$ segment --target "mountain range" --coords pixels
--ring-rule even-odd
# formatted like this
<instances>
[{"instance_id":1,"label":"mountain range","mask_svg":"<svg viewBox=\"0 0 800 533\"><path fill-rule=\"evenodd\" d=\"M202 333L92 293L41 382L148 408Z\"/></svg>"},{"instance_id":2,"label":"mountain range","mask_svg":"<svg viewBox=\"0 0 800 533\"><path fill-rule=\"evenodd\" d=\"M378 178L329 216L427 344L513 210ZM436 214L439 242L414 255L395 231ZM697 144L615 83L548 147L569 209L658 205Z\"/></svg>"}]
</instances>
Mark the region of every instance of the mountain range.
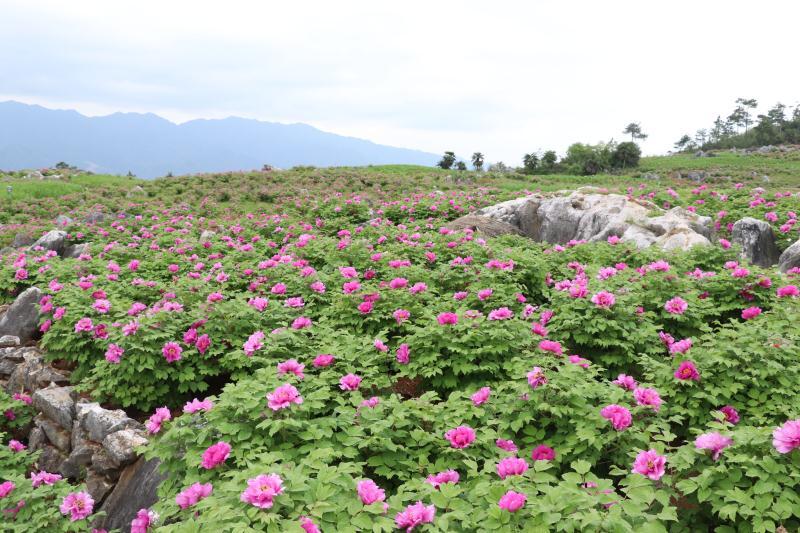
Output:
<instances>
[{"instance_id":1,"label":"mountain range","mask_svg":"<svg viewBox=\"0 0 800 533\"><path fill-rule=\"evenodd\" d=\"M328 166L382 164L407 164L434 165L440 156L421 151L377 144L370 141L326 132L305 124L285 124L234 117L222 119L199 119L177 124L151 113L115 113L105 116L89 117L72 110L57 110L12 101L0 102L0 169L45 168L62 161L74 166L97 173L124 174L131 172L139 177L152 178L165 175L260 169L265 163L282 169L298 165Z\"/></svg>"}]
</instances>

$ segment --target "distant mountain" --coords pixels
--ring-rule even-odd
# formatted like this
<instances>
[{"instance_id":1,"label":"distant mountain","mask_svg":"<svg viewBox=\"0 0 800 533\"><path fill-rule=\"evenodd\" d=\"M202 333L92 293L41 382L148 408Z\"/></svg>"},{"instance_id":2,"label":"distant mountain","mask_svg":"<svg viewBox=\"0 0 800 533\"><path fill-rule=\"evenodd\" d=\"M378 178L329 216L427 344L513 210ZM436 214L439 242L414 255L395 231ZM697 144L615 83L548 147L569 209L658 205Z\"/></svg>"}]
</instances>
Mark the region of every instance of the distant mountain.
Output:
<instances>
[{"instance_id":1,"label":"distant mountain","mask_svg":"<svg viewBox=\"0 0 800 533\"><path fill-rule=\"evenodd\" d=\"M117 113L100 117L88 117L71 110L51 110L40 106L9 101L0 103L0 169L42 168L52 166L61 161L98 173L126 174L129 170L140 177L151 178L169 173L180 174L203 172L258 169L267 164L282 168L298 165L333 166L339 165L404 164L434 165L439 158L431 153L376 144L370 141L328 133L304 124L283 124L233 117L216 120L194 120L178 125L153 114Z\"/></svg>"}]
</instances>

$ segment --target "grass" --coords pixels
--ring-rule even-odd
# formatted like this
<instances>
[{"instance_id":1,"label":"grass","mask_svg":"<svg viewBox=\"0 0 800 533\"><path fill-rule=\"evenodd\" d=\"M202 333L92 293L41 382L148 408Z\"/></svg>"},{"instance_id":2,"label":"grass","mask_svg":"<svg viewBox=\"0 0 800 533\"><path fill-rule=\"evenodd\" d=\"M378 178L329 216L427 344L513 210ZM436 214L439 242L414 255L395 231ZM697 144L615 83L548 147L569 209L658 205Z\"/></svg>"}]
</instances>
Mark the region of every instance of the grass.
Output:
<instances>
[{"instance_id":1,"label":"grass","mask_svg":"<svg viewBox=\"0 0 800 533\"><path fill-rule=\"evenodd\" d=\"M66 180L40 180L5 178L0 181L0 198L7 202L9 198L13 201L22 201L32 199L55 198L82 191L88 188L103 187L117 187L130 188L145 181L140 179L109 175L79 175ZM7 193L10 185L11 193Z\"/></svg>"}]
</instances>

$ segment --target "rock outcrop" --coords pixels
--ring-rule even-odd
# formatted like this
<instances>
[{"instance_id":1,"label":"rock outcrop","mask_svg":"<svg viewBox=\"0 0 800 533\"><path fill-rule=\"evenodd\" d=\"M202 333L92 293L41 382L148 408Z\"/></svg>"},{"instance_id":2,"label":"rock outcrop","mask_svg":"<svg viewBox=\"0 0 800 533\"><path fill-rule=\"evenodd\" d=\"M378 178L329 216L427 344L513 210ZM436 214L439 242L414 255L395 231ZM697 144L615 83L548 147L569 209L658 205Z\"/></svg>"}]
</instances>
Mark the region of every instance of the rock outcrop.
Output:
<instances>
[{"instance_id":1,"label":"rock outcrop","mask_svg":"<svg viewBox=\"0 0 800 533\"><path fill-rule=\"evenodd\" d=\"M520 229L506 222L485 216L467 215L451 222L446 225L447 228L458 231L468 229L479 233L487 237L493 237L510 234L517 235L522 235Z\"/></svg>"},{"instance_id":2,"label":"rock outcrop","mask_svg":"<svg viewBox=\"0 0 800 533\"><path fill-rule=\"evenodd\" d=\"M470 226L464 221L470 217L483 217L503 222L518 230L521 234L541 242L563 244L573 241L602 241L612 236L619 237L622 242L630 242L640 248L656 245L664 249L687 249L693 246L710 244L711 230L711 219L680 208L665 211L648 202L631 199L622 195L604 193L601 189L586 187L565 195L548 197L540 195L526 196L484 208L471 215L453 221L449 227Z\"/></svg>"},{"instance_id":3,"label":"rock outcrop","mask_svg":"<svg viewBox=\"0 0 800 533\"><path fill-rule=\"evenodd\" d=\"M779 257L779 253L772 228L769 223L749 217L737 221L733 226L732 233L732 242L740 245L742 250L741 257L753 264L764 267L768 267L777 264Z\"/></svg>"},{"instance_id":4,"label":"rock outcrop","mask_svg":"<svg viewBox=\"0 0 800 533\"><path fill-rule=\"evenodd\" d=\"M29 247L35 250L37 246L47 250L55 251L57 254L61 255L66 244L67 232L60 230L51 230L36 241Z\"/></svg>"},{"instance_id":5,"label":"rock outcrop","mask_svg":"<svg viewBox=\"0 0 800 533\"><path fill-rule=\"evenodd\" d=\"M778 267L780 271L785 273L794 268L800 268L800 239L786 249L780 256L778 262Z\"/></svg>"},{"instance_id":6,"label":"rock outcrop","mask_svg":"<svg viewBox=\"0 0 800 533\"><path fill-rule=\"evenodd\" d=\"M39 302L43 294L41 290L35 287L30 287L17 296L14 302L0 319L0 336L5 335L11 335L19 338L21 342L26 342L35 337L38 331L38 324L40 316L39 306Z\"/></svg>"}]
</instances>

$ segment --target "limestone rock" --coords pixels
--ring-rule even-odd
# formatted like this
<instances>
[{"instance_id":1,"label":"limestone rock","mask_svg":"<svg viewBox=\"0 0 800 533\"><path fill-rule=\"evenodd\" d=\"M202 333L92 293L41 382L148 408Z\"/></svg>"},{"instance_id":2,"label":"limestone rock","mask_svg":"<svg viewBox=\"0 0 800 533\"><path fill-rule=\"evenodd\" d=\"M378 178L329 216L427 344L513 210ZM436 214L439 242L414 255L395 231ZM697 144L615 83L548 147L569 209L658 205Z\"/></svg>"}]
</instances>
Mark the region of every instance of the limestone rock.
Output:
<instances>
[{"instance_id":1,"label":"limestone rock","mask_svg":"<svg viewBox=\"0 0 800 533\"><path fill-rule=\"evenodd\" d=\"M17 233L14 238L11 245L14 248L20 248L28 246L34 243L37 240L26 234L22 233Z\"/></svg>"},{"instance_id":2,"label":"limestone rock","mask_svg":"<svg viewBox=\"0 0 800 533\"><path fill-rule=\"evenodd\" d=\"M71 449L71 433L65 430L53 421L39 415L36 418L35 422L36 426L41 428L50 443L62 452L69 453Z\"/></svg>"},{"instance_id":3,"label":"limestone rock","mask_svg":"<svg viewBox=\"0 0 800 533\"><path fill-rule=\"evenodd\" d=\"M779 252L775 242L774 234L769 223L749 217L746 217L736 222L733 227L731 240L742 247L741 256L757 266L768 267L778 263L779 257Z\"/></svg>"},{"instance_id":4,"label":"limestone rock","mask_svg":"<svg viewBox=\"0 0 800 533\"><path fill-rule=\"evenodd\" d=\"M127 428L136 427L141 427L139 423L127 417L124 411L118 410L113 411L102 408L96 403L80 404L78 416L83 428L86 432L89 439L98 442L102 442L110 434Z\"/></svg>"},{"instance_id":5,"label":"limestone rock","mask_svg":"<svg viewBox=\"0 0 800 533\"><path fill-rule=\"evenodd\" d=\"M60 473L66 477L73 479L79 479L83 470L91 464L92 458L100 449L99 445L86 441L80 443L73 448L69 456L60 466Z\"/></svg>"},{"instance_id":6,"label":"limestone rock","mask_svg":"<svg viewBox=\"0 0 800 533\"><path fill-rule=\"evenodd\" d=\"M104 500L114 487L114 483L110 480L103 476L94 472L89 471L89 472L86 478L86 484L87 490L94 500L95 502L95 507L101 505Z\"/></svg>"},{"instance_id":7,"label":"limestone rock","mask_svg":"<svg viewBox=\"0 0 800 533\"><path fill-rule=\"evenodd\" d=\"M108 435L103 441L103 447L112 460L120 465L125 465L129 464L135 460L137 456L136 447L147 444L148 440L139 433L131 429L125 429Z\"/></svg>"},{"instance_id":8,"label":"limestone rock","mask_svg":"<svg viewBox=\"0 0 800 533\"><path fill-rule=\"evenodd\" d=\"M790 246L780 255L778 263L779 263L779 270L784 273L796 267L800 267L800 240L799 240Z\"/></svg>"},{"instance_id":9,"label":"limestone rock","mask_svg":"<svg viewBox=\"0 0 800 533\"><path fill-rule=\"evenodd\" d=\"M14 302L0 319L0 335L12 335L18 337L21 342L26 342L34 338L38 332L38 324L40 316L39 305L39 301L43 294L41 290L35 287L30 287L17 296Z\"/></svg>"},{"instance_id":10,"label":"limestone rock","mask_svg":"<svg viewBox=\"0 0 800 533\"><path fill-rule=\"evenodd\" d=\"M59 471L61 464L67 459L66 455L53 446L45 444L42 449L42 452L37 462L39 469L49 472L55 472Z\"/></svg>"},{"instance_id":11,"label":"limestone rock","mask_svg":"<svg viewBox=\"0 0 800 533\"><path fill-rule=\"evenodd\" d=\"M478 232L487 237L494 237L508 234L521 235L521 231L516 227L503 221L487 217L472 215L466 215L450 222L446 226L447 228L458 231L466 229L470 229Z\"/></svg>"},{"instance_id":12,"label":"limestone rock","mask_svg":"<svg viewBox=\"0 0 800 533\"><path fill-rule=\"evenodd\" d=\"M67 236L67 232L60 230L51 230L31 245L30 248L34 249L39 246L46 250L51 250L57 252L60 256L63 251Z\"/></svg>"},{"instance_id":13,"label":"limestone rock","mask_svg":"<svg viewBox=\"0 0 800 533\"><path fill-rule=\"evenodd\" d=\"M135 463L127 467L122 473L113 491L99 509L106 512L106 517L101 526L107 529L128 528L139 509L151 507L158 500L157 493L158 486L166 476L158 472L159 463L157 459L146 460L141 456Z\"/></svg>"},{"instance_id":14,"label":"limestone rock","mask_svg":"<svg viewBox=\"0 0 800 533\"><path fill-rule=\"evenodd\" d=\"M62 258L73 258L77 259L80 255L89 253L90 247L90 243L80 243L71 245L65 247Z\"/></svg>"},{"instance_id":15,"label":"limestone rock","mask_svg":"<svg viewBox=\"0 0 800 533\"><path fill-rule=\"evenodd\" d=\"M6 348L7 347L15 347L20 345L20 341L19 337L11 335L3 335L0 339L0 347Z\"/></svg>"},{"instance_id":16,"label":"limestone rock","mask_svg":"<svg viewBox=\"0 0 800 533\"><path fill-rule=\"evenodd\" d=\"M75 414L75 406L71 387L50 387L45 389L41 389L35 392L32 397L34 406L49 418L57 423L63 428L72 431L72 421Z\"/></svg>"}]
</instances>

